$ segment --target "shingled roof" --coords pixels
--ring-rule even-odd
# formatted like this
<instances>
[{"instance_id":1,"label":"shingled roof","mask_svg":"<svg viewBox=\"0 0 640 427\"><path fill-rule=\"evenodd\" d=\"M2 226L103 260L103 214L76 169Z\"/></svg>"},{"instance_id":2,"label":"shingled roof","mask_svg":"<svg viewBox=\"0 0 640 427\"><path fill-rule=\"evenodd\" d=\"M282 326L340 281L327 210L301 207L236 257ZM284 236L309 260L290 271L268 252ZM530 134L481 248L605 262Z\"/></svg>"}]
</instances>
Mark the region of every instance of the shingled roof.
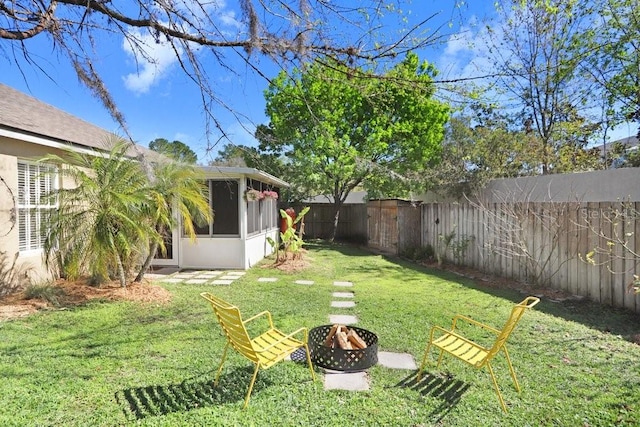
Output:
<instances>
[{"instance_id":1,"label":"shingled roof","mask_svg":"<svg viewBox=\"0 0 640 427\"><path fill-rule=\"evenodd\" d=\"M0 84L0 127L8 130L69 144L76 147L102 150L109 149L109 142L119 137L113 133L92 124L1 83ZM150 153L149 149L138 146L143 152Z\"/></svg>"}]
</instances>

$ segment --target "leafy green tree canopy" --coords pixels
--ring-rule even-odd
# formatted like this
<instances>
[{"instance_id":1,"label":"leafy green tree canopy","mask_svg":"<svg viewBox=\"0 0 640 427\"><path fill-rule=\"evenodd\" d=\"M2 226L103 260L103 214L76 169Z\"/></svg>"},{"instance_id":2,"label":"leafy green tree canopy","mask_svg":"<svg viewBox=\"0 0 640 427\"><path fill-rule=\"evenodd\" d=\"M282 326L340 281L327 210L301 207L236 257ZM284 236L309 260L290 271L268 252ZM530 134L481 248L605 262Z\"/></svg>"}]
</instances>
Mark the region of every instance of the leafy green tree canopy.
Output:
<instances>
[{"instance_id":1,"label":"leafy green tree canopy","mask_svg":"<svg viewBox=\"0 0 640 427\"><path fill-rule=\"evenodd\" d=\"M291 183L304 188L309 193L332 195L336 209L334 232L337 225L339 207L354 188L362 183L370 191L385 191L399 182L406 190L406 182L403 178L411 172L418 171L439 157L445 124L449 115L449 107L432 98L435 91L432 78L437 73L433 66L420 60L416 54L410 53L381 77L375 77L372 71L361 68L352 68L345 64L328 58L316 61L307 68L294 70L292 74L282 72L274 79L265 93L267 103L266 112L271 122L258 133L261 150L286 155L297 172Z\"/></svg>"},{"instance_id":2,"label":"leafy green tree canopy","mask_svg":"<svg viewBox=\"0 0 640 427\"><path fill-rule=\"evenodd\" d=\"M225 144L213 161L209 162L209 166L226 166L247 167L259 169L263 171L278 177L282 177L284 166L284 159L279 155L264 153L257 148L243 145Z\"/></svg>"},{"instance_id":3,"label":"leafy green tree canopy","mask_svg":"<svg viewBox=\"0 0 640 427\"><path fill-rule=\"evenodd\" d=\"M197 162L197 155L191 148L182 142L177 140L170 142L166 139L162 138L157 138L149 143L149 148L154 151L161 153L178 161L186 163L193 164Z\"/></svg>"}]
</instances>

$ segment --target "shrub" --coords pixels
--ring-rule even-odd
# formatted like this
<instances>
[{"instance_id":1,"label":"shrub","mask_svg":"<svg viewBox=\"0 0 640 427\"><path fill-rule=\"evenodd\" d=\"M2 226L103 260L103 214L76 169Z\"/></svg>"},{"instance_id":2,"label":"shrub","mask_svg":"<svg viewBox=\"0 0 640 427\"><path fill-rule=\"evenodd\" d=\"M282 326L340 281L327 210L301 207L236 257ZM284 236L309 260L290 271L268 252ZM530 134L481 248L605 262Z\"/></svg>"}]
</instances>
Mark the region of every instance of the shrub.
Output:
<instances>
[{"instance_id":1,"label":"shrub","mask_svg":"<svg viewBox=\"0 0 640 427\"><path fill-rule=\"evenodd\" d=\"M409 259L413 261L417 261L432 260L435 255L434 247L428 244L424 246L415 246L407 248L399 254L403 257Z\"/></svg>"},{"instance_id":2,"label":"shrub","mask_svg":"<svg viewBox=\"0 0 640 427\"><path fill-rule=\"evenodd\" d=\"M63 297L66 293L60 288L50 284L41 284L39 285L33 284L26 287L25 292L25 299L40 299L45 300L57 307L60 306L60 297Z\"/></svg>"},{"instance_id":3,"label":"shrub","mask_svg":"<svg viewBox=\"0 0 640 427\"><path fill-rule=\"evenodd\" d=\"M25 288L30 282L29 272L32 268L22 265L17 265L18 253L15 254L12 260L11 260L6 252L0 252L0 296L8 295L8 294L13 293Z\"/></svg>"}]
</instances>

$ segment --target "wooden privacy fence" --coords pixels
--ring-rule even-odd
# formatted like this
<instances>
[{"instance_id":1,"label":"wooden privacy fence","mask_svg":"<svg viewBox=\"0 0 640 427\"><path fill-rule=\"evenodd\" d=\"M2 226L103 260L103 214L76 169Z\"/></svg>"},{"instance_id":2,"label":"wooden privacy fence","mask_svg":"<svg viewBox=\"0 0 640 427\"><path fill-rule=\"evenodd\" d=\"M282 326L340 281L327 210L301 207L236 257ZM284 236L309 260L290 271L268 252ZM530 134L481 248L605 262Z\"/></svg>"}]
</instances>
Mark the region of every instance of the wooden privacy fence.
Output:
<instances>
[{"instance_id":1,"label":"wooden privacy fence","mask_svg":"<svg viewBox=\"0 0 640 427\"><path fill-rule=\"evenodd\" d=\"M628 291L628 285L633 282L634 273L640 274L640 261L634 254L640 253L640 202L542 202L482 203L461 202L457 203L426 203L422 205L422 245L430 245L450 262L475 268L489 273L535 285L545 286L583 296L600 303L640 312L640 295ZM596 248L601 249L591 254L595 265L586 262L587 255ZM620 242L627 242L626 251Z\"/></svg>"},{"instance_id":2,"label":"wooden privacy fence","mask_svg":"<svg viewBox=\"0 0 640 427\"><path fill-rule=\"evenodd\" d=\"M346 204L341 207L336 238L337 240L355 243L367 243L367 212L365 204ZM294 205L294 209L298 212L305 206L309 206L310 210L305 216L304 220L305 224L305 236L312 239L316 238L323 239L330 238L334 222L335 212L333 205L329 204L313 203L312 204Z\"/></svg>"},{"instance_id":3,"label":"wooden privacy fence","mask_svg":"<svg viewBox=\"0 0 640 427\"><path fill-rule=\"evenodd\" d=\"M421 227L420 207L412 202L396 199L388 199L386 200L372 200L367 203L368 226L368 246L375 250L397 255L410 248L420 247L421 243L420 231Z\"/></svg>"}]
</instances>

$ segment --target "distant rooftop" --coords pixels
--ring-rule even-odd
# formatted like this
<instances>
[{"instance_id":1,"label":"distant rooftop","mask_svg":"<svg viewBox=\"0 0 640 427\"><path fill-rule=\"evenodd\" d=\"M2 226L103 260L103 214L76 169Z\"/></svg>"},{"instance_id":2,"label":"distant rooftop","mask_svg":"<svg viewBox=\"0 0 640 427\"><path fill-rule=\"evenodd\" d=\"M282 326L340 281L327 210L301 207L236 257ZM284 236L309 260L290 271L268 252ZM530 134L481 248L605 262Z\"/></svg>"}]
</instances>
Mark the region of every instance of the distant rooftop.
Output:
<instances>
[{"instance_id":1,"label":"distant rooftop","mask_svg":"<svg viewBox=\"0 0 640 427\"><path fill-rule=\"evenodd\" d=\"M366 191L351 191L347 197L344 203L347 204L365 204L368 200ZM319 203L330 204L334 203L333 196L327 195L318 195L313 197L306 199L302 202L307 203Z\"/></svg>"}]
</instances>

